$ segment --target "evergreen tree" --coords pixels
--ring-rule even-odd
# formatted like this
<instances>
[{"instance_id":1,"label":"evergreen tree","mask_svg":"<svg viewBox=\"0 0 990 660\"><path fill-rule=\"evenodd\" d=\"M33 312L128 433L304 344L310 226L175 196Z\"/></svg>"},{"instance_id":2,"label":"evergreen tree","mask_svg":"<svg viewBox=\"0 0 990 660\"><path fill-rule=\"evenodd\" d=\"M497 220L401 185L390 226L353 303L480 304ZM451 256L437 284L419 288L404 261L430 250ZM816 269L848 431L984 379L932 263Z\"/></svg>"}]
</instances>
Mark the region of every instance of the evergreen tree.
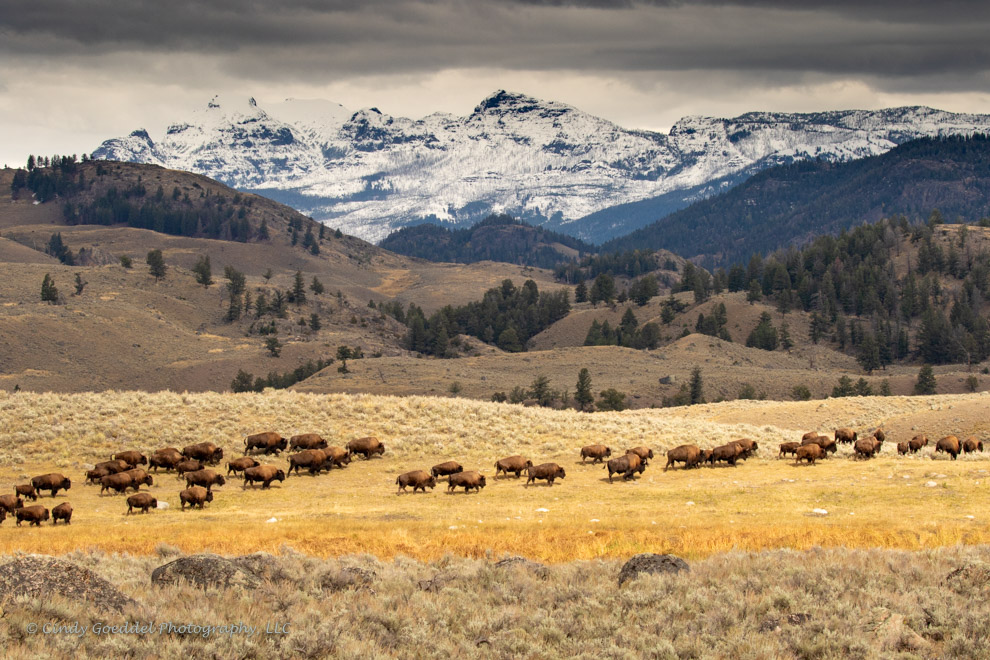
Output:
<instances>
[{"instance_id":1,"label":"evergreen tree","mask_svg":"<svg viewBox=\"0 0 990 660\"><path fill-rule=\"evenodd\" d=\"M323 294L325 290L325 288L321 281L314 276L312 281L310 285L310 289L316 296Z\"/></svg>"},{"instance_id":2,"label":"evergreen tree","mask_svg":"<svg viewBox=\"0 0 990 660\"><path fill-rule=\"evenodd\" d=\"M759 281L755 279L750 280L749 288L746 299L751 305L761 300L763 296L762 292L762 288Z\"/></svg>"},{"instance_id":3,"label":"evergreen tree","mask_svg":"<svg viewBox=\"0 0 990 660\"><path fill-rule=\"evenodd\" d=\"M790 350L793 346L793 342L789 334L789 327L786 321L783 321L779 331L779 338L780 346L785 350Z\"/></svg>"},{"instance_id":4,"label":"evergreen tree","mask_svg":"<svg viewBox=\"0 0 990 660\"><path fill-rule=\"evenodd\" d=\"M83 280L80 273L76 273L75 278L75 289L74 296L78 296L82 294L84 288L88 283Z\"/></svg>"},{"instance_id":5,"label":"evergreen tree","mask_svg":"<svg viewBox=\"0 0 990 660\"><path fill-rule=\"evenodd\" d=\"M553 398L553 393L550 387L550 379L544 375L538 375L531 385L528 393L530 397L536 400L541 407L548 407L552 404Z\"/></svg>"},{"instance_id":6,"label":"evergreen tree","mask_svg":"<svg viewBox=\"0 0 990 660\"><path fill-rule=\"evenodd\" d=\"M306 301L305 284L301 271L297 271L294 278L294 285L292 291L294 303L298 306L302 305Z\"/></svg>"},{"instance_id":7,"label":"evergreen tree","mask_svg":"<svg viewBox=\"0 0 990 660\"><path fill-rule=\"evenodd\" d=\"M855 393L855 389L851 380L849 377L844 375L845 376L840 377L838 385L833 388L832 397L842 397L853 396Z\"/></svg>"},{"instance_id":8,"label":"evergreen tree","mask_svg":"<svg viewBox=\"0 0 990 660\"><path fill-rule=\"evenodd\" d=\"M265 348L268 350L272 357L279 357L281 349L283 346L277 337L267 337L265 344Z\"/></svg>"},{"instance_id":9,"label":"evergreen tree","mask_svg":"<svg viewBox=\"0 0 990 660\"><path fill-rule=\"evenodd\" d=\"M268 268L262 276L265 279L266 283L270 281L274 274L271 268Z\"/></svg>"},{"instance_id":10,"label":"evergreen tree","mask_svg":"<svg viewBox=\"0 0 990 660\"><path fill-rule=\"evenodd\" d=\"M45 302L49 302L53 304L57 303L58 299L58 291L50 274L46 273L43 279L41 290L41 301Z\"/></svg>"},{"instance_id":11,"label":"evergreen tree","mask_svg":"<svg viewBox=\"0 0 990 660\"><path fill-rule=\"evenodd\" d=\"M199 257L201 258L199 259L192 269L196 277L196 282L207 288L213 283L211 265L209 255Z\"/></svg>"},{"instance_id":12,"label":"evergreen tree","mask_svg":"<svg viewBox=\"0 0 990 660\"><path fill-rule=\"evenodd\" d=\"M579 373L575 391L574 399L578 405L578 410L583 411L590 411L594 400L594 396L592 390L592 384L589 370L586 368L582 368Z\"/></svg>"},{"instance_id":13,"label":"evergreen tree","mask_svg":"<svg viewBox=\"0 0 990 660\"><path fill-rule=\"evenodd\" d=\"M859 351L857 360L864 370L869 374L882 366L880 355L880 350L875 335L871 332L865 332L860 342Z\"/></svg>"},{"instance_id":14,"label":"evergreen tree","mask_svg":"<svg viewBox=\"0 0 990 660\"><path fill-rule=\"evenodd\" d=\"M341 361L342 365L338 368L338 372L346 374L349 370L345 361L354 357L353 351L345 345L337 347L336 355L337 359Z\"/></svg>"},{"instance_id":15,"label":"evergreen tree","mask_svg":"<svg viewBox=\"0 0 990 660\"><path fill-rule=\"evenodd\" d=\"M706 403L703 394L703 382L700 367L696 367L692 370L691 379L689 384L690 400L690 404L695 404Z\"/></svg>"},{"instance_id":16,"label":"evergreen tree","mask_svg":"<svg viewBox=\"0 0 990 660\"><path fill-rule=\"evenodd\" d=\"M580 303L586 302L588 299L588 288L585 282L583 280L579 282L575 290L575 302Z\"/></svg>"},{"instance_id":17,"label":"evergreen tree","mask_svg":"<svg viewBox=\"0 0 990 660\"><path fill-rule=\"evenodd\" d=\"M770 314L766 312L762 312L758 324L751 332L747 338L746 343L746 347L755 347L765 350L772 351L777 348L779 340L778 333L771 320Z\"/></svg>"},{"instance_id":18,"label":"evergreen tree","mask_svg":"<svg viewBox=\"0 0 990 660\"><path fill-rule=\"evenodd\" d=\"M497 346L501 349L508 352L521 352L523 348L515 328L510 326L503 330L500 334L497 341Z\"/></svg>"},{"instance_id":19,"label":"evergreen tree","mask_svg":"<svg viewBox=\"0 0 990 660\"><path fill-rule=\"evenodd\" d=\"M596 405L598 410L605 411L621 411L625 409L626 405L625 400L627 396L623 393L618 391L614 388L610 388L600 392L600 399Z\"/></svg>"},{"instance_id":20,"label":"evergreen tree","mask_svg":"<svg viewBox=\"0 0 990 660\"><path fill-rule=\"evenodd\" d=\"M918 395L925 395L936 394L937 390L937 384L932 365L926 364L920 368L914 388L914 393Z\"/></svg>"},{"instance_id":21,"label":"evergreen tree","mask_svg":"<svg viewBox=\"0 0 990 660\"><path fill-rule=\"evenodd\" d=\"M312 313L309 320L309 326L312 331L316 332L320 330L322 326L319 315L316 313Z\"/></svg>"},{"instance_id":22,"label":"evergreen tree","mask_svg":"<svg viewBox=\"0 0 990 660\"><path fill-rule=\"evenodd\" d=\"M609 273L601 273L596 278L589 292L589 300L594 306L599 302L611 303L615 296L616 291L614 278Z\"/></svg>"},{"instance_id":23,"label":"evergreen tree","mask_svg":"<svg viewBox=\"0 0 990 660\"><path fill-rule=\"evenodd\" d=\"M167 267L164 261L163 255L161 249L155 249L148 252L146 259L150 274L158 281L165 277L167 271Z\"/></svg>"},{"instance_id":24,"label":"evergreen tree","mask_svg":"<svg viewBox=\"0 0 990 660\"><path fill-rule=\"evenodd\" d=\"M240 295L246 290L246 276L232 266L226 265L224 271L224 277L228 280L227 287L231 295Z\"/></svg>"}]
</instances>

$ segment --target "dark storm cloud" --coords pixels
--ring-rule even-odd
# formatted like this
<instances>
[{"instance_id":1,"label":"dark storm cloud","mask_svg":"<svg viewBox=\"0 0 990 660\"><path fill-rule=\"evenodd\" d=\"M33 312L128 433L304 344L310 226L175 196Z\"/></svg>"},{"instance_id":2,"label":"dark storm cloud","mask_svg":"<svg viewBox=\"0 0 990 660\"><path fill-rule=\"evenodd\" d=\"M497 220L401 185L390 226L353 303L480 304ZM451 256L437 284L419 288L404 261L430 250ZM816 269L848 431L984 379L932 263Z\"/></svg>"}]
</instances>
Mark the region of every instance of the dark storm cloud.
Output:
<instances>
[{"instance_id":1,"label":"dark storm cloud","mask_svg":"<svg viewBox=\"0 0 990 660\"><path fill-rule=\"evenodd\" d=\"M100 56L128 52L193 54L213 58L217 69L256 79L287 78L329 80L344 74L427 72L456 67L622 72L714 70L748 73L796 71L859 76L877 80L948 75L960 90L982 84L982 76L965 77L990 70L990 48L985 44L990 20L990 2L904 0L883 2L784 0L623 1L589 0L435 0L351 0L219 1L103 0L35 0L26 3L0 0L0 53L21 58Z\"/></svg>"}]
</instances>

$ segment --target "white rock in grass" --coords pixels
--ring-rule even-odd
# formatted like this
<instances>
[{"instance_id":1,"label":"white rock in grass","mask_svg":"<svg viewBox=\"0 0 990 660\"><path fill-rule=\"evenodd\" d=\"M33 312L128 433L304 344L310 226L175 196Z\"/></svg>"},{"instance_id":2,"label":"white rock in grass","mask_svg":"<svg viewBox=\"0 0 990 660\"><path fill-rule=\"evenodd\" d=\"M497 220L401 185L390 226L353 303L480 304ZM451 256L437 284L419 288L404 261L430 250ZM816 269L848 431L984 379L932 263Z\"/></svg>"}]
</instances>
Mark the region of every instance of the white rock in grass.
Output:
<instances>
[{"instance_id":1,"label":"white rock in grass","mask_svg":"<svg viewBox=\"0 0 990 660\"><path fill-rule=\"evenodd\" d=\"M926 487L933 488L938 486L937 482L933 481L927 481L925 485Z\"/></svg>"},{"instance_id":2,"label":"white rock in grass","mask_svg":"<svg viewBox=\"0 0 990 660\"><path fill-rule=\"evenodd\" d=\"M549 510L545 508L539 508L535 510L538 512L549 512Z\"/></svg>"},{"instance_id":3,"label":"white rock in grass","mask_svg":"<svg viewBox=\"0 0 990 660\"><path fill-rule=\"evenodd\" d=\"M967 515L966 518L971 520L976 518L975 517L974 515L973 515Z\"/></svg>"},{"instance_id":4,"label":"white rock in grass","mask_svg":"<svg viewBox=\"0 0 990 660\"><path fill-rule=\"evenodd\" d=\"M447 528L450 530L454 530L458 529L458 526L456 525L452 525Z\"/></svg>"},{"instance_id":5,"label":"white rock in grass","mask_svg":"<svg viewBox=\"0 0 990 660\"><path fill-rule=\"evenodd\" d=\"M815 509L811 512L815 515L820 516L826 516L828 515L828 511L824 509L818 508Z\"/></svg>"},{"instance_id":6,"label":"white rock in grass","mask_svg":"<svg viewBox=\"0 0 990 660\"><path fill-rule=\"evenodd\" d=\"M272 517L265 522L270 523L274 523L278 522L278 519L276 517Z\"/></svg>"},{"instance_id":7,"label":"white rock in grass","mask_svg":"<svg viewBox=\"0 0 990 660\"><path fill-rule=\"evenodd\" d=\"M688 501L686 504L686 506L694 506L695 504L696 503L692 501Z\"/></svg>"},{"instance_id":8,"label":"white rock in grass","mask_svg":"<svg viewBox=\"0 0 990 660\"><path fill-rule=\"evenodd\" d=\"M157 509L162 510L168 509L169 507L169 503L165 501L158 501L157 504Z\"/></svg>"},{"instance_id":9,"label":"white rock in grass","mask_svg":"<svg viewBox=\"0 0 990 660\"><path fill-rule=\"evenodd\" d=\"M598 519L591 519L590 522L596 523L601 521Z\"/></svg>"}]
</instances>

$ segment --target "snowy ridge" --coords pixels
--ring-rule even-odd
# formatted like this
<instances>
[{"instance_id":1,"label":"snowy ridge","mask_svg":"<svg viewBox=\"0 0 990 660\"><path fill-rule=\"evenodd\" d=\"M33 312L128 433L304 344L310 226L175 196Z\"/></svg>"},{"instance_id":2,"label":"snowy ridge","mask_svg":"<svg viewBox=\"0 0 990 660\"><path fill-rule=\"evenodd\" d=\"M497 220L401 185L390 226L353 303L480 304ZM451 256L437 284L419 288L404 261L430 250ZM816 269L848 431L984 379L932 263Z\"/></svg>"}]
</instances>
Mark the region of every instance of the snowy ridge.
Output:
<instances>
[{"instance_id":1,"label":"snowy ridge","mask_svg":"<svg viewBox=\"0 0 990 660\"><path fill-rule=\"evenodd\" d=\"M455 224L473 223L491 212L507 212L537 223L551 222L561 230L595 242L601 236L583 235L575 221L601 209L689 189L775 164L816 157L839 161L880 154L906 141L922 137L990 131L990 115L955 114L923 107L799 114L758 112L734 118L684 117L667 134L629 130L561 103L500 91L486 98L466 118L437 113L418 120L388 116L374 107L352 112L335 103L313 100L287 100L264 111L254 100L232 102L216 97L186 121L174 124L156 141L144 129L104 142L92 155L98 158L143 162L205 174L234 187L290 199L298 210L364 239L379 241L395 228L427 218Z\"/></svg>"}]
</instances>

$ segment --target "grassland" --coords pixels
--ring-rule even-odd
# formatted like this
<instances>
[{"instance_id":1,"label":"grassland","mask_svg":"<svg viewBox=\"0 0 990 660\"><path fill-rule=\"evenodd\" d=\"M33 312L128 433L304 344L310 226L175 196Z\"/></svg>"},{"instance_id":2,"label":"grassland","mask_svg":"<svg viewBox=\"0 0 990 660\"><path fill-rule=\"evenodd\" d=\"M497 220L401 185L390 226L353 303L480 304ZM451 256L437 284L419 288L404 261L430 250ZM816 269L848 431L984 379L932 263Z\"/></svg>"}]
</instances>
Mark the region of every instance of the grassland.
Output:
<instances>
[{"instance_id":1,"label":"grassland","mask_svg":"<svg viewBox=\"0 0 990 660\"><path fill-rule=\"evenodd\" d=\"M917 456L897 457L889 443L882 457L872 461L854 461L846 448L830 460L811 467L776 458L776 445L809 430L851 426L870 431L882 423L895 443L922 431L930 436L986 434L985 396L885 397L789 403L739 401L676 409L587 414L454 399L360 395L316 395L286 392L243 395L109 392L98 394L0 394L0 423L5 431L0 446L0 482L3 492L37 474L59 470L74 480L71 491L43 504L71 501L76 511L71 527L15 528L9 521L0 528L0 553L23 551L62 553L82 549L148 554L164 540L187 552L210 550L223 554L277 550L284 544L320 557L367 552L386 559L402 555L432 561L449 553L472 558L505 551L551 562L624 557L643 551L672 552L693 560L732 550L758 551L776 548L846 547L920 549L990 541L990 510L984 497L990 462L978 454L951 461L928 448ZM217 489L216 500L203 511L179 511L177 493L184 484L163 473L150 490L170 508L128 517L123 496L99 496L97 488L82 484L84 467L126 447L145 450L209 440L225 448L229 457L240 455L245 434L270 429L288 435L317 430L335 444L372 434L386 443L386 455L317 477L293 476L267 490L241 487L239 479ZM395 475L450 459L488 475L488 486L479 494L447 494L443 482L433 493L395 495ZM664 450L690 441L709 448L737 437L752 437L762 445L759 454L740 466L662 472ZM617 450L643 444L653 447L658 459L634 482L609 484L601 467L579 464L578 448L601 441ZM525 487L522 480L493 478L493 461L514 453L563 465L568 475L559 485Z\"/></svg>"}]
</instances>

